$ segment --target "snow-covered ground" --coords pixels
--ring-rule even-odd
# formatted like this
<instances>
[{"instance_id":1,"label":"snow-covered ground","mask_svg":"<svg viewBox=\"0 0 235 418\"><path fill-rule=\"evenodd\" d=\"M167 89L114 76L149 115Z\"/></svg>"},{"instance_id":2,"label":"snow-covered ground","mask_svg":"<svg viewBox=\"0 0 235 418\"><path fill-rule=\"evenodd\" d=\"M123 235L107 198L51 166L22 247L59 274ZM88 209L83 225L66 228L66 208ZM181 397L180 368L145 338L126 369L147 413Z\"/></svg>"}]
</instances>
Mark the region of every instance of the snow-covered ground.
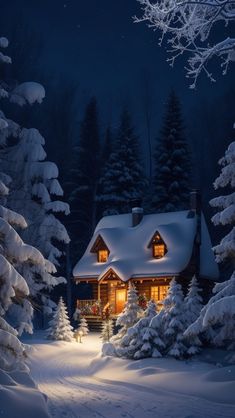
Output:
<instances>
[{"instance_id":1,"label":"snow-covered ground","mask_svg":"<svg viewBox=\"0 0 235 418\"><path fill-rule=\"evenodd\" d=\"M3 418L49 418L49 415L47 406L46 397L36 388L35 384L27 372L16 371L7 373L1 370L0 371L0 417Z\"/></svg>"},{"instance_id":2,"label":"snow-covered ground","mask_svg":"<svg viewBox=\"0 0 235 418\"><path fill-rule=\"evenodd\" d=\"M109 357L100 357L101 341L96 333L90 334L83 338L82 344L74 342L50 342L43 339L43 335L39 333L34 335L31 342L35 348L30 364L32 377L38 385L40 390L48 396L48 405L51 416L59 418L89 418L93 417L108 418L154 418L235 418L235 366L224 366L195 361L184 362L171 359L148 359L132 361Z\"/></svg>"}]
</instances>

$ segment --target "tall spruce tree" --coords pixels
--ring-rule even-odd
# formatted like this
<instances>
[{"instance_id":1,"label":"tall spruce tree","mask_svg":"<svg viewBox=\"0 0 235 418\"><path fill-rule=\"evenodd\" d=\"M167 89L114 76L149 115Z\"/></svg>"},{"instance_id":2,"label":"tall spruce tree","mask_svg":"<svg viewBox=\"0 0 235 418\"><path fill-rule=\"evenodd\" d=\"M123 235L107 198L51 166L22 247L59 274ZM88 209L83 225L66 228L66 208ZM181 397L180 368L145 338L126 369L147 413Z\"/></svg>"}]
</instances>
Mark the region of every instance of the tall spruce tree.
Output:
<instances>
[{"instance_id":1,"label":"tall spruce tree","mask_svg":"<svg viewBox=\"0 0 235 418\"><path fill-rule=\"evenodd\" d=\"M105 176L107 161L108 163L111 154L113 150L113 134L111 129L109 125L106 130L102 147L101 152L100 163L101 161L100 178L102 178L104 174ZM96 202L97 200L97 220L99 220L103 215L106 209L106 202L102 200L99 199L99 196L102 196L103 192L103 189L102 182L99 181L97 191Z\"/></svg>"},{"instance_id":2,"label":"tall spruce tree","mask_svg":"<svg viewBox=\"0 0 235 418\"><path fill-rule=\"evenodd\" d=\"M120 125L117 134L115 147L108 160L104 168L99 184L99 194L97 198L99 202L103 202L104 208L103 214L115 214L129 212L131 205L131 200L143 198L143 192L146 182L144 177L143 168L140 160L138 139L133 129L130 113L125 109L121 115Z\"/></svg>"},{"instance_id":3,"label":"tall spruce tree","mask_svg":"<svg viewBox=\"0 0 235 418\"><path fill-rule=\"evenodd\" d=\"M190 184L190 176L191 170L190 155L187 143L184 136L184 127L181 114L181 108L179 100L174 91L171 91L166 107L166 112L163 123L163 127L160 133L160 137L157 142L154 157L154 175L152 184L152 210L156 212L164 212L182 210L188 207Z\"/></svg>"},{"instance_id":4,"label":"tall spruce tree","mask_svg":"<svg viewBox=\"0 0 235 418\"><path fill-rule=\"evenodd\" d=\"M101 158L102 167L103 165L104 167L109 158L112 151L113 145L113 135L110 127L109 125L107 129L106 129L104 141L102 149Z\"/></svg>"},{"instance_id":5,"label":"tall spruce tree","mask_svg":"<svg viewBox=\"0 0 235 418\"><path fill-rule=\"evenodd\" d=\"M75 252L72 256L74 258L81 256L92 234L97 221L97 215L96 200L97 188L100 172L100 145L98 119L97 103L95 98L93 97L88 104L85 110L85 114L81 124L79 143L74 147L72 165L68 178L67 191L69 194L69 201L71 209L70 224L69 229Z\"/></svg>"}]
</instances>

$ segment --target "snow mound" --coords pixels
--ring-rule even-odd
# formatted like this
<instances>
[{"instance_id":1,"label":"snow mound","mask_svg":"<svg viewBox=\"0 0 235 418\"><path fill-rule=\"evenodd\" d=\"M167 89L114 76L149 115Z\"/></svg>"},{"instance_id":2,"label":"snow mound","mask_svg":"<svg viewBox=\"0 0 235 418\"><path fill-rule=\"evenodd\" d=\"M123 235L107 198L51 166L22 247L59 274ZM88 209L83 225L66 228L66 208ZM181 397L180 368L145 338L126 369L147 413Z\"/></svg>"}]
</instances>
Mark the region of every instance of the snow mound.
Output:
<instances>
[{"instance_id":1,"label":"snow mound","mask_svg":"<svg viewBox=\"0 0 235 418\"><path fill-rule=\"evenodd\" d=\"M144 376L156 375L159 372L159 368L151 367L146 367L144 368L139 371L139 375Z\"/></svg>"},{"instance_id":2,"label":"snow mound","mask_svg":"<svg viewBox=\"0 0 235 418\"><path fill-rule=\"evenodd\" d=\"M12 378L12 377L7 374L7 373L0 369L0 385L15 386L16 384L16 383Z\"/></svg>"},{"instance_id":3,"label":"snow mound","mask_svg":"<svg viewBox=\"0 0 235 418\"><path fill-rule=\"evenodd\" d=\"M7 418L19 417L36 418L50 418L47 409L46 400L43 394L39 392L29 374L25 372L16 371L9 374L1 370L0 371L0 394L1 416Z\"/></svg>"},{"instance_id":4,"label":"snow mound","mask_svg":"<svg viewBox=\"0 0 235 418\"><path fill-rule=\"evenodd\" d=\"M235 366L228 366L226 367L222 367L216 370L213 370L206 374L204 378L206 381L215 382L234 382L235 385Z\"/></svg>"},{"instance_id":5,"label":"snow mound","mask_svg":"<svg viewBox=\"0 0 235 418\"><path fill-rule=\"evenodd\" d=\"M104 343L102 349L102 356L113 356L115 353L115 349L113 344L108 342L106 343Z\"/></svg>"}]
</instances>

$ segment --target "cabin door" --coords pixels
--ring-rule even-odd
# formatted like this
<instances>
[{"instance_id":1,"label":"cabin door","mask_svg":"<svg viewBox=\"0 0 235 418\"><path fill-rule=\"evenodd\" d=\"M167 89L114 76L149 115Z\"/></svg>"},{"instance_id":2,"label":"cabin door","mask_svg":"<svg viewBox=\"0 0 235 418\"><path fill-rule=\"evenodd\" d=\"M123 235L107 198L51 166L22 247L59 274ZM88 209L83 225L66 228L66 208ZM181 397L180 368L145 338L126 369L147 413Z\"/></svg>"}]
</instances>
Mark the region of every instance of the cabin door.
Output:
<instances>
[{"instance_id":1,"label":"cabin door","mask_svg":"<svg viewBox=\"0 0 235 418\"><path fill-rule=\"evenodd\" d=\"M115 297L116 303L116 313L121 313L125 305L126 299L126 289L116 289L116 299Z\"/></svg>"}]
</instances>

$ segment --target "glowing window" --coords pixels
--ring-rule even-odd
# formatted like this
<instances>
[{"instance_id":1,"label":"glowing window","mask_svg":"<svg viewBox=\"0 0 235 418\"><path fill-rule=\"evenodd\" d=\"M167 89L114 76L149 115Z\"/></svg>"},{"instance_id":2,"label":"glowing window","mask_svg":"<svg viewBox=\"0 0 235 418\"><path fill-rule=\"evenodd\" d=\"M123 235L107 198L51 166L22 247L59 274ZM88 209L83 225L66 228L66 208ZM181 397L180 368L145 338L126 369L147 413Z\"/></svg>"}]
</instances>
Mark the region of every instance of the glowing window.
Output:
<instances>
[{"instance_id":1,"label":"glowing window","mask_svg":"<svg viewBox=\"0 0 235 418\"><path fill-rule=\"evenodd\" d=\"M99 250L98 253L98 262L104 263L102 262L107 262L108 258L108 250Z\"/></svg>"},{"instance_id":2,"label":"glowing window","mask_svg":"<svg viewBox=\"0 0 235 418\"><path fill-rule=\"evenodd\" d=\"M164 257L165 253L165 245L163 244L154 244L153 247L153 255L155 258L159 258Z\"/></svg>"},{"instance_id":3,"label":"glowing window","mask_svg":"<svg viewBox=\"0 0 235 418\"><path fill-rule=\"evenodd\" d=\"M152 299L156 302L161 303L166 297L169 287L168 285L160 285L158 286L151 286L151 299Z\"/></svg>"}]
</instances>

